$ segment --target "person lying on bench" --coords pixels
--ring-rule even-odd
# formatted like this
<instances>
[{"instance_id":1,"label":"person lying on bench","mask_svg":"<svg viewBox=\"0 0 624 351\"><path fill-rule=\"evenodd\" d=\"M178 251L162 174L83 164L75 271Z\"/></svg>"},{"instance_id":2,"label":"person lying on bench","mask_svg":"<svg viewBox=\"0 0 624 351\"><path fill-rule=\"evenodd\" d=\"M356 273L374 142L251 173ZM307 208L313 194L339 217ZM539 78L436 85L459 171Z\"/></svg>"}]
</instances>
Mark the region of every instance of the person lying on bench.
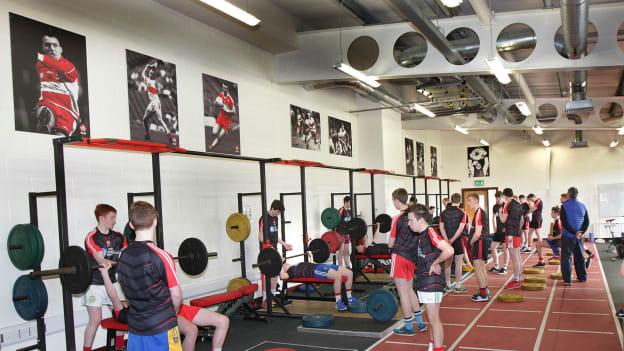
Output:
<instances>
[{"instance_id":1,"label":"person lying on bench","mask_svg":"<svg viewBox=\"0 0 624 351\"><path fill-rule=\"evenodd\" d=\"M323 280L333 280L333 284L336 302L336 308L340 311L345 311L348 309L346 303L342 300L341 291L342 277L346 277L345 287L346 289L348 304L352 304L357 303L357 299L353 297L351 291L353 279L353 273L349 269L332 264L318 264L306 262L301 262L294 265L288 263L284 263L279 277L283 280L302 278L313 278Z\"/></svg>"},{"instance_id":2,"label":"person lying on bench","mask_svg":"<svg viewBox=\"0 0 624 351\"><path fill-rule=\"evenodd\" d=\"M562 228L562 224L559 216L560 212L560 208L558 206L554 206L551 210L551 218L553 219L553 223L551 223L551 227L550 232L547 239L542 241L538 241L536 245L538 256L538 263L533 267L545 267L545 263L543 253L543 248L551 248L555 256L553 259L559 259L560 254L561 240L563 232Z\"/></svg>"},{"instance_id":3,"label":"person lying on bench","mask_svg":"<svg viewBox=\"0 0 624 351\"><path fill-rule=\"evenodd\" d=\"M198 334L198 326L212 326L216 328L212 340L212 351L221 351L229 326L229 318L221 314L196 307L182 304L179 309L177 318L180 331L185 337L182 346L183 351L191 351L195 350L196 339ZM113 307L113 317L120 322L126 324L128 323L127 313L129 308L126 301L121 301L114 286L108 275L108 270L112 267L109 262L105 262L99 269L103 274L104 285Z\"/></svg>"}]
</instances>

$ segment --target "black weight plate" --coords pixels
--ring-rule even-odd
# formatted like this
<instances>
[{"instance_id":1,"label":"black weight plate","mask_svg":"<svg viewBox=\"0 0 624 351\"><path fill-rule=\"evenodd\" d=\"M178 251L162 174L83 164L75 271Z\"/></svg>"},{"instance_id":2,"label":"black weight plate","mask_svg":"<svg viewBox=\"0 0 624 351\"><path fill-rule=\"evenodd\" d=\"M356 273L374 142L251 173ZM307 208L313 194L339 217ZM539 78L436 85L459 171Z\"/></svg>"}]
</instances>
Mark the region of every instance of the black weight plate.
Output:
<instances>
[{"instance_id":1,"label":"black weight plate","mask_svg":"<svg viewBox=\"0 0 624 351\"><path fill-rule=\"evenodd\" d=\"M310 315L306 315L302 317L302 326L306 328L326 328L334 324L335 319L333 315L327 314L314 314Z\"/></svg>"},{"instance_id":2,"label":"black weight plate","mask_svg":"<svg viewBox=\"0 0 624 351\"><path fill-rule=\"evenodd\" d=\"M330 256L330 252L329 245L324 240L320 239L313 239L308 246L308 251L312 251L313 257L314 262L319 263L323 263L328 260Z\"/></svg>"},{"instance_id":3,"label":"black weight plate","mask_svg":"<svg viewBox=\"0 0 624 351\"><path fill-rule=\"evenodd\" d=\"M63 287L73 294L80 294L86 291L90 285L92 276L92 267L87 252L79 246L70 246L64 250L59 261L59 268L71 267L75 267L75 272L72 274L61 274L60 277Z\"/></svg>"},{"instance_id":4,"label":"black weight plate","mask_svg":"<svg viewBox=\"0 0 624 351\"><path fill-rule=\"evenodd\" d=\"M48 297L45 285L40 278L31 279L29 275L21 275L16 281L13 287L12 295L14 308L20 317L25 320L28 321L43 317L47 309L48 303Z\"/></svg>"},{"instance_id":5,"label":"black weight plate","mask_svg":"<svg viewBox=\"0 0 624 351\"><path fill-rule=\"evenodd\" d=\"M391 229L392 221L392 217L387 214L379 214L375 219L375 223L379 223L380 227L379 231L382 233L386 233L390 231Z\"/></svg>"},{"instance_id":6,"label":"black weight plate","mask_svg":"<svg viewBox=\"0 0 624 351\"><path fill-rule=\"evenodd\" d=\"M44 254L44 250L43 239L41 234L37 227L31 224L18 224L12 228L8 236L7 243L7 247L10 259L16 268L23 270L33 269L41 264Z\"/></svg>"},{"instance_id":7,"label":"black weight plate","mask_svg":"<svg viewBox=\"0 0 624 351\"><path fill-rule=\"evenodd\" d=\"M261 250L258 256L257 263L261 272L265 275L271 277L278 276L282 268L282 259L278 251L272 248L266 248Z\"/></svg>"},{"instance_id":8,"label":"black weight plate","mask_svg":"<svg viewBox=\"0 0 624 351\"><path fill-rule=\"evenodd\" d=\"M129 222L125 224L124 231L124 235L128 243L133 242L136 238L136 234L133 228L131 227Z\"/></svg>"},{"instance_id":9,"label":"black weight plate","mask_svg":"<svg viewBox=\"0 0 624 351\"><path fill-rule=\"evenodd\" d=\"M202 241L196 238L186 238L181 244L178 251L178 261L182 270L187 274L192 275L198 275L204 272L208 264L208 255L207 250Z\"/></svg>"},{"instance_id":10,"label":"black weight plate","mask_svg":"<svg viewBox=\"0 0 624 351\"><path fill-rule=\"evenodd\" d=\"M346 225L346 230L350 237L352 242L356 242L361 239L366 235L367 230L367 226L366 222L362 219L357 217L353 217Z\"/></svg>"}]
</instances>

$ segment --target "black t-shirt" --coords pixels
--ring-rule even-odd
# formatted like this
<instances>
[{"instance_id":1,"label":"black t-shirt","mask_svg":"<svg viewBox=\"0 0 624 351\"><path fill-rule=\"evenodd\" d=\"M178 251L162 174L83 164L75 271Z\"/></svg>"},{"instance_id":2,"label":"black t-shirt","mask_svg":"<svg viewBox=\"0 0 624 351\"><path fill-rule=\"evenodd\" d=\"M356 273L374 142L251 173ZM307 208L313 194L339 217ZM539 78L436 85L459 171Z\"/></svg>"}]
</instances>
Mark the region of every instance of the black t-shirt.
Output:
<instances>
[{"instance_id":1,"label":"black t-shirt","mask_svg":"<svg viewBox=\"0 0 624 351\"><path fill-rule=\"evenodd\" d=\"M346 235L348 234L345 229L346 224L352 219L352 210L343 207L339 209L339 211L341 219L338 227L337 230L340 234Z\"/></svg>"},{"instance_id":2,"label":"black t-shirt","mask_svg":"<svg viewBox=\"0 0 624 351\"><path fill-rule=\"evenodd\" d=\"M457 205L448 207L441 213L439 221L440 224L444 223L444 228L447 235L448 239L451 239L455 234L461 224L468 224L468 217L466 213L461 209Z\"/></svg>"},{"instance_id":3,"label":"black t-shirt","mask_svg":"<svg viewBox=\"0 0 624 351\"><path fill-rule=\"evenodd\" d=\"M533 206L535 209L532 213L532 220L541 220L542 218L543 204L542 200L538 198L535 202Z\"/></svg>"},{"instance_id":4,"label":"black t-shirt","mask_svg":"<svg viewBox=\"0 0 624 351\"><path fill-rule=\"evenodd\" d=\"M479 207L475 212L472 222L471 227L470 234L471 238L476 229L476 226L482 226L481 236L481 240L489 236L489 230L488 215L483 209Z\"/></svg>"},{"instance_id":5,"label":"black t-shirt","mask_svg":"<svg viewBox=\"0 0 624 351\"><path fill-rule=\"evenodd\" d=\"M496 232L499 233L503 233L504 231L504 225L500 220L500 214L502 214L503 205L497 204L496 203L493 207L493 213L496 219Z\"/></svg>"},{"instance_id":6,"label":"black t-shirt","mask_svg":"<svg viewBox=\"0 0 624 351\"><path fill-rule=\"evenodd\" d=\"M120 233L110 230L108 234L101 233L97 227L87 234L84 241L86 250L89 254L92 266L97 266L99 265L93 256L98 252L102 254L104 258L116 262L118 261L121 250L125 248L127 244L124 236ZM93 285L104 285L101 273L99 270L93 270L92 274L91 283ZM112 282L116 282L116 271L114 266L109 269L109 276Z\"/></svg>"},{"instance_id":7,"label":"black t-shirt","mask_svg":"<svg viewBox=\"0 0 624 351\"><path fill-rule=\"evenodd\" d=\"M263 223L264 225L264 216L260 217L259 222L259 232L263 233L264 240L262 244L269 244L275 248L276 248L279 241L278 235L279 227L279 220L278 216L272 216L267 212L266 216L268 219L269 224L268 229L268 236L264 232Z\"/></svg>"},{"instance_id":8,"label":"black t-shirt","mask_svg":"<svg viewBox=\"0 0 624 351\"><path fill-rule=\"evenodd\" d=\"M297 264L290 267L287 272L289 279L300 278L309 278L314 277L314 271L317 265L313 263L305 262L301 262Z\"/></svg>"},{"instance_id":9,"label":"black t-shirt","mask_svg":"<svg viewBox=\"0 0 624 351\"><path fill-rule=\"evenodd\" d=\"M521 236L521 226L523 219L522 206L517 200L513 199L503 207L503 211L507 214L507 219L505 223L505 234L512 236Z\"/></svg>"},{"instance_id":10,"label":"black t-shirt","mask_svg":"<svg viewBox=\"0 0 624 351\"><path fill-rule=\"evenodd\" d=\"M441 269L441 274L437 275L433 274L429 276L429 271L433 262L438 258L441 252L439 246L443 239L433 228L429 227L424 231L416 234L417 242L416 280L415 280L416 290L426 292L444 292L445 281L444 268Z\"/></svg>"},{"instance_id":11,"label":"black t-shirt","mask_svg":"<svg viewBox=\"0 0 624 351\"><path fill-rule=\"evenodd\" d=\"M179 286L175 271L175 266L172 256L167 252L159 248L151 241L134 241L123 251L117 266L117 272L123 292L129 303L128 320L129 329L133 334L146 336L158 334L177 326L177 318L171 295L170 289Z\"/></svg>"},{"instance_id":12,"label":"black t-shirt","mask_svg":"<svg viewBox=\"0 0 624 351\"><path fill-rule=\"evenodd\" d=\"M393 218L391 228L391 237L395 238L395 240L392 252L405 258L415 263L417 259L417 248L418 242L417 235L408 227L408 217L406 212L402 212Z\"/></svg>"}]
</instances>

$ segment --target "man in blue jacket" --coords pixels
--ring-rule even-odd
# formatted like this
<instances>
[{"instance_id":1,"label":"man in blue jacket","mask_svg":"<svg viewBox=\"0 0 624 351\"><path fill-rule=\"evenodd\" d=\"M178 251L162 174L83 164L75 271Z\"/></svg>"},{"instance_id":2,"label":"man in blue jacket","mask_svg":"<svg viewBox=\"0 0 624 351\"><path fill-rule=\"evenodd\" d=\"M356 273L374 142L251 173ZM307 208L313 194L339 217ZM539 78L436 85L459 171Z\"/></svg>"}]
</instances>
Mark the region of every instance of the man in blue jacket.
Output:
<instances>
[{"instance_id":1,"label":"man in blue jacket","mask_svg":"<svg viewBox=\"0 0 624 351\"><path fill-rule=\"evenodd\" d=\"M561 242L561 267L564 285L571 285L571 272L572 256L574 259L574 265L577 278L579 282L585 282L587 278L583 248L583 238L589 226L589 218L587 210L584 204L577 200L578 192L578 188L572 187L567 191L568 199L562 206L560 215L563 228L563 234Z\"/></svg>"}]
</instances>

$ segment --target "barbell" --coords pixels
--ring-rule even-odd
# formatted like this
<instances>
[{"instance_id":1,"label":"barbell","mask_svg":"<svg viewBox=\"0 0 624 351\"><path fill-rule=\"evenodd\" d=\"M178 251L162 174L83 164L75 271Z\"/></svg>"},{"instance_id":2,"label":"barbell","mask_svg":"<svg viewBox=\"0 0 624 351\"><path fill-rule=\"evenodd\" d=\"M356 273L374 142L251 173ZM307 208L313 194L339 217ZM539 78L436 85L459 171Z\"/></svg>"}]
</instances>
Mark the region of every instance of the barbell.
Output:
<instances>
[{"instance_id":1,"label":"barbell","mask_svg":"<svg viewBox=\"0 0 624 351\"><path fill-rule=\"evenodd\" d=\"M315 239L310 242L307 249L304 253L290 256L288 256L283 259L277 250L273 248L265 248L260 251L256 263L251 266L254 268L259 268L263 274L269 277L273 277L278 276L282 268L283 263L288 259L290 259L303 256L309 253L312 253L313 262L322 263L327 261L330 256L330 249L328 243L321 239Z\"/></svg>"},{"instance_id":2,"label":"barbell","mask_svg":"<svg viewBox=\"0 0 624 351\"><path fill-rule=\"evenodd\" d=\"M392 222L392 217L386 214L379 214L375 219L374 224L370 225L366 223L366 221L358 217L354 217L344 225L344 230L350 237L353 242L356 242L361 239L365 236L367 232L367 228L373 226L377 224L379 225L379 231L383 233L387 233L391 230Z\"/></svg>"}]
</instances>

